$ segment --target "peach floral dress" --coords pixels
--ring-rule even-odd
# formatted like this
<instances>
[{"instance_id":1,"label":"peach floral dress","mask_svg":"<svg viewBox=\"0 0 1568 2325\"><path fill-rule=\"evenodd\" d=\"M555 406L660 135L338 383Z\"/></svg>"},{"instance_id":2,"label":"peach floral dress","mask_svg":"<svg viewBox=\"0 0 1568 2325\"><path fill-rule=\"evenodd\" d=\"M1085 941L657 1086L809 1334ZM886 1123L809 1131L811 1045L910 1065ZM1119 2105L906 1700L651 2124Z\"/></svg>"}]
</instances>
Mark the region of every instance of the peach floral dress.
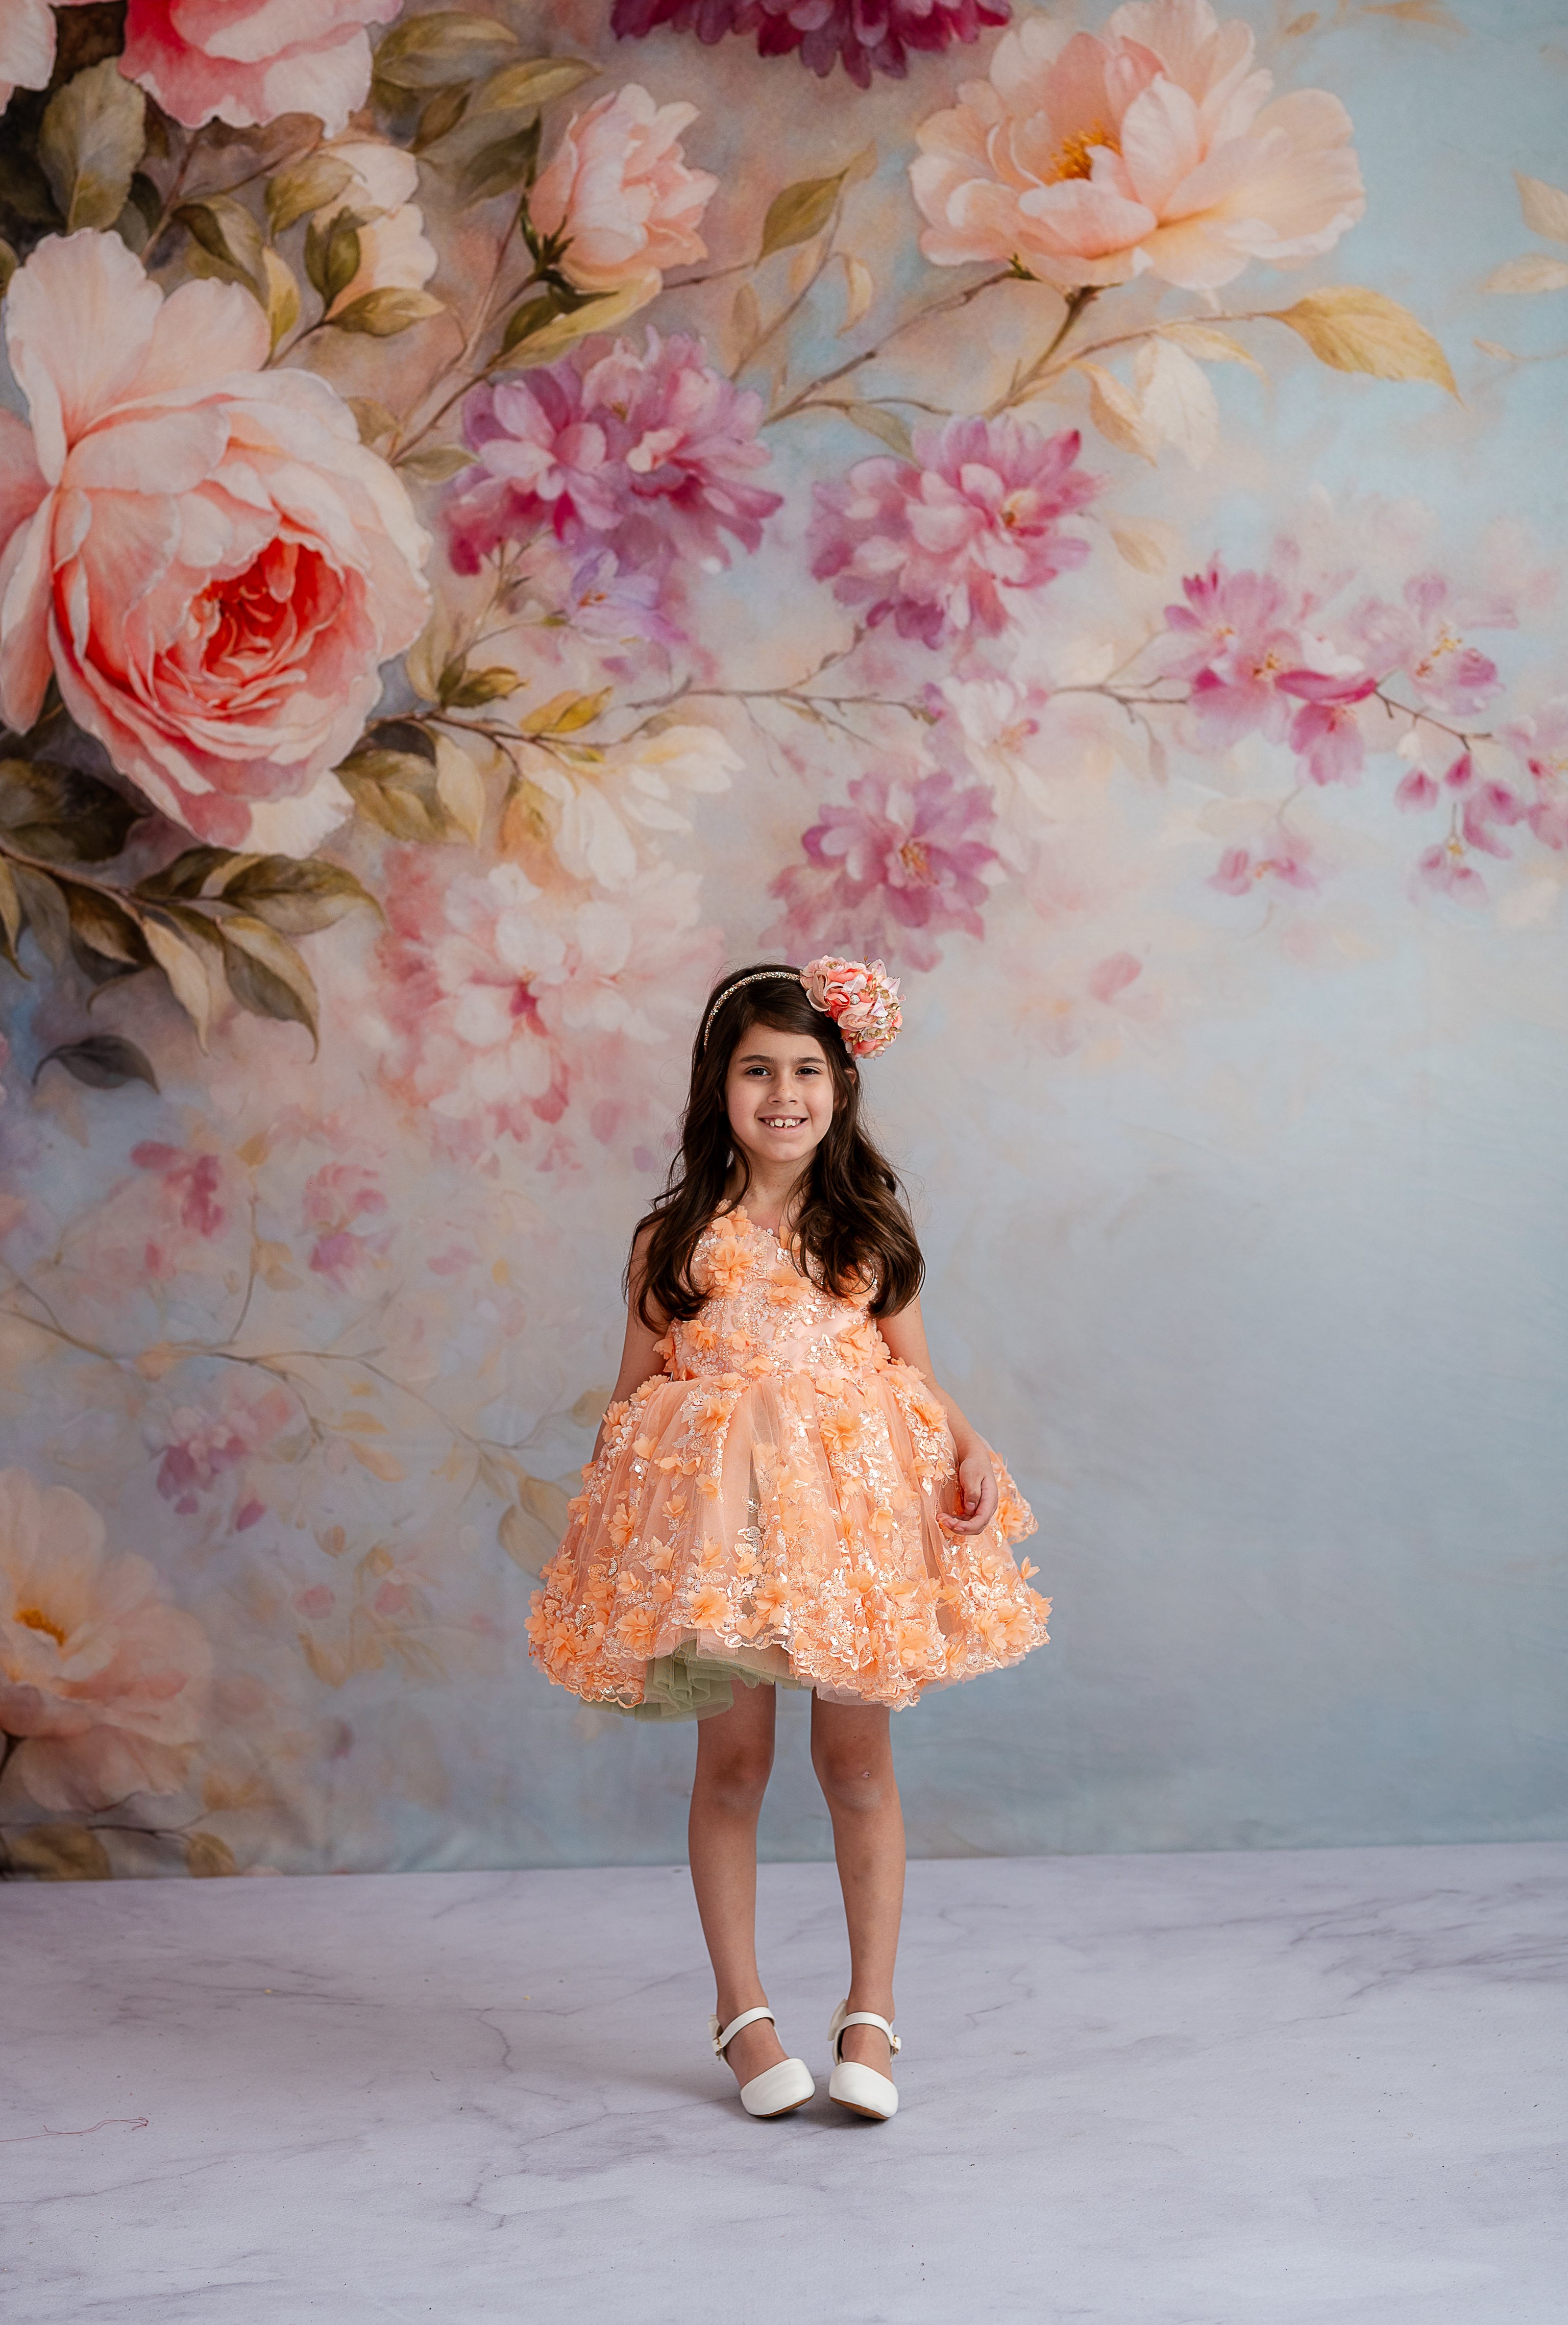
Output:
<instances>
[{"instance_id":1,"label":"peach floral dress","mask_svg":"<svg viewBox=\"0 0 1568 2325\"><path fill-rule=\"evenodd\" d=\"M735 1679L807 1687L831 1700L907 1707L925 1690L1015 1663L1045 1639L1049 1603L1031 1589L1009 1546L1035 1531L1035 1519L994 1453L1001 1501L992 1523L979 1535L944 1534L937 1513L957 1508L954 1445L944 1412L920 1372L893 1357L868 1310L870 1290L847 1297L814 1284L775 1237L738 1207L709 1222L692 1256L692 1281L705 1296L698 1316L676 1322L657 1347L665 1368L608 1411L603 1447L571 1505L568 1533L545 1570L528 1627L533 1658L582 1700L649 1718L695 1717L729 1708Z\"/></svg>"}]
</instances>

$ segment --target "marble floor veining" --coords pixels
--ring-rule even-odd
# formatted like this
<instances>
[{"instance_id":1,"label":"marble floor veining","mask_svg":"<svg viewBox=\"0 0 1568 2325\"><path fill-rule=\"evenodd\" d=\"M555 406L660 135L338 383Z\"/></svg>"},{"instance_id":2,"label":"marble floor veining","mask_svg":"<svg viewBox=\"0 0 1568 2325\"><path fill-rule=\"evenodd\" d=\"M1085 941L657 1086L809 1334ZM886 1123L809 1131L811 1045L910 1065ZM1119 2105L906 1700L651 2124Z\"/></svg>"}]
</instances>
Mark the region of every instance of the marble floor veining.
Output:
<instances>
[{"instance_id":1,"label":"marble floor veining","mask_svg":"<svg viewBox=\"0 0 1568 2325\"><path fill-rule=\"evenodd\" d=\"M913 1866L899 1993L901 2114L872 2126L820 2099L775 2125L744 2118L708 2049L701 1948L682 1868L16 1886L1 1892L0 2311L8 2325L458 2325L608 2316L647 2325L1563 2325L1568 2317L1567 1845L1497 1845L1232 1855L924 1862ZM772 1996L787 2041L820 2068L827 2015L843 1990L842 1939L830 1867L765 1866L760 1884Z\"/></svg>"}]
</instances>

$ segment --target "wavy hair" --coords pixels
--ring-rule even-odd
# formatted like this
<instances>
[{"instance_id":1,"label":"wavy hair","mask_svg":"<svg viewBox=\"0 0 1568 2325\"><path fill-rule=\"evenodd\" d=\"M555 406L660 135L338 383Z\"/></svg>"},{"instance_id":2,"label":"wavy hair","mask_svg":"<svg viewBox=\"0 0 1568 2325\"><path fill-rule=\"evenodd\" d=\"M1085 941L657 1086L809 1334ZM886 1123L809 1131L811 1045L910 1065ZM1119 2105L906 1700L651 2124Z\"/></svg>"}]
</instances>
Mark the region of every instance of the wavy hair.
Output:
<instances>
[{"instance_id":1,"label":"wavy hair","mask_svg":"<svg viewBox=\"0 0 1568 2325\"><path fill-rule=\"evenodd\" d=\"M916 1296L924 1266L897 1175L861 1125L859 1075L835 1022L812 1004L794 970L784 964L759 963L731 972L710 994L693 1045L689 1093L682 1120L680 1153L672 1162L665 1189L638 1223L633 1237L652 1227L636 1306L642 1323L656 1329L655 1306L669 1321L695 1316L705 1297L690 1278L698 1237L717 1212L739 1206L752 1183L747 1157L733 1140L725 1092L730 1061L740 1040L754 1024L812 1038L821 1044L833 1081L834 1110L830 1129L812 1154L804 1200L795 1223L808 1274L822 1285L875 1284L868 1311L874 1316L895 1313ZM739 1164L742 1183L731 1205L725 1199L731 1161ZM632 1260L628 1257L622 1285L630 1297Z\"/></svg>"}]
</instances>

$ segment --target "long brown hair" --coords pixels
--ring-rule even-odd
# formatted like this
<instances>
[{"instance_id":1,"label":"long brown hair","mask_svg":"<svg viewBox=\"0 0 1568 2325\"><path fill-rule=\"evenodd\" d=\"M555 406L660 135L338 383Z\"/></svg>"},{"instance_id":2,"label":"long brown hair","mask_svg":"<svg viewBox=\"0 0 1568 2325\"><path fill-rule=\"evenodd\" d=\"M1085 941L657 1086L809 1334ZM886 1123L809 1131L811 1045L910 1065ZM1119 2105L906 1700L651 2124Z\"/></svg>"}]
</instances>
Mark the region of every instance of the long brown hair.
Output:
<instances>
[{"instance_id":1,"label":"long brown hair","mask_svg":"<svg viewBox=\"0 0 1568 2325\"><path fill-rule=\"evenodd\" d=\"M728 1117L726 1089L730 1060L741 1038L755 1024L817 1040L830 1066L835 1101L830 1126L811 1157L805 1198L795 1224L807 1272L821 1284L846 1290L857 1282L876 1283L868 1311L875 1317L896 1312L916 1295L923 1277L923 1263L895 1172L861 1125L859 1076L834 1020L812 1005L794 970L783 964L759 963L730 973L710 992L693 1045L689 1094L682 1122L681 1151L672 1162L665 1189L638 1224L634 1237L652 1227L636 1305L640 1320L651 1329L658 1323L651 1305L670 1320L695 1316L705 1296L691 1281L690 1265L701 1231L722 1208L732 1160L742 1172L735 1206L743 1201L752 1181L747 1155L735 1143ZM622 1283L630 1294L630 1258ZM785 972L758 977L765 968Z\"/></svg>"}]
</instances>

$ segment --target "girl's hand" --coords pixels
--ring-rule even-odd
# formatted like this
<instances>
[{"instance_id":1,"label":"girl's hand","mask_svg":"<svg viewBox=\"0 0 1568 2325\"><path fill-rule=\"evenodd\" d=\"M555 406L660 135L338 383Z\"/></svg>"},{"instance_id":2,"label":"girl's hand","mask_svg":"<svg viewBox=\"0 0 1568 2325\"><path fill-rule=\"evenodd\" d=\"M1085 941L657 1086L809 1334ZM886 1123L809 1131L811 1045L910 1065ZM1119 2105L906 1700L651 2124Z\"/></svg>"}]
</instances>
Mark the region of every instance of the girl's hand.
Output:
<instances>
[{"instance_id":1,"label":"girl's hand","mask_svg":"<svg viewBox=\"0 0 1568 2325\"><path fill-rule=\"evenodd\" d=\"M983 1450L976 1450L960 1459L957 1469L957 1490L960 1507L957 1514L942 1514L940 1522L948 1531L970 1536L983 1530L996 1514L999 1498L997 1485L989 1457Z\"/></svg>"}]
</instances>

